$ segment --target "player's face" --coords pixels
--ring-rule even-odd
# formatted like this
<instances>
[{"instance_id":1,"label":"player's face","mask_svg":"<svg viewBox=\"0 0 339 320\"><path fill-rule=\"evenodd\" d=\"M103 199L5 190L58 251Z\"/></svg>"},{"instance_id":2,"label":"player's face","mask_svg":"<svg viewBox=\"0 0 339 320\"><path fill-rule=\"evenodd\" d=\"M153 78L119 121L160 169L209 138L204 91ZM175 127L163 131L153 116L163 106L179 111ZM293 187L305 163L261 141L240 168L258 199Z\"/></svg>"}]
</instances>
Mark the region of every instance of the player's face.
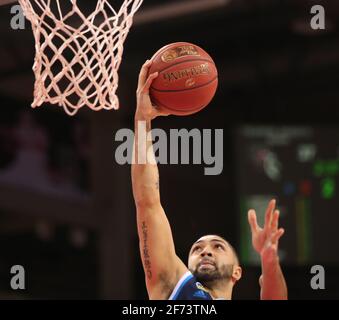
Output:
<instances>
[{"instance_id":1,"label":"player's face","mask_svg":"<svg viewBox=\"0 0 339 320\"><path fill-rule=\"evenodd\" d=\"M190 251L188 267L191 272L201 281L212 281L224 279L230 280L233 274L233 269L236 264L236 259L231 248L225 240L217 236L204 236L194 243Z\"/></svg>"}]
</instances>

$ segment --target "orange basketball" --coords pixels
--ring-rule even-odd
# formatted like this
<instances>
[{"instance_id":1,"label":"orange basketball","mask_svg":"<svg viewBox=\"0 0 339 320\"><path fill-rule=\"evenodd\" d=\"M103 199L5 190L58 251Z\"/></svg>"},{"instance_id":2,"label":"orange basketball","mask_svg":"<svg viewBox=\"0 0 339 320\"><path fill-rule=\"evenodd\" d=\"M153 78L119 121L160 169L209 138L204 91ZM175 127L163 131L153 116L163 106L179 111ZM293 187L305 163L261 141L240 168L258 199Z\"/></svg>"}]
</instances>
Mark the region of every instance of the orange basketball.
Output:
<instances>
[{"instance_id":1,"label":"orange basketball","mask_svg":"<svg viewBox=\"0 0 339 320\"><path fill-rule=\"evenodd\" d=\"M159 76L154 80L150 89L150 94L152 102L173 114L178 115L187 115L195 113L206 107L211 101L215 95L218 84L218 73L214 62L210 55L201 48L193 44L184 42L177 42L166 46L162 48L153 56L149 74L159 71Z\"/></svg>"}]
</instances>

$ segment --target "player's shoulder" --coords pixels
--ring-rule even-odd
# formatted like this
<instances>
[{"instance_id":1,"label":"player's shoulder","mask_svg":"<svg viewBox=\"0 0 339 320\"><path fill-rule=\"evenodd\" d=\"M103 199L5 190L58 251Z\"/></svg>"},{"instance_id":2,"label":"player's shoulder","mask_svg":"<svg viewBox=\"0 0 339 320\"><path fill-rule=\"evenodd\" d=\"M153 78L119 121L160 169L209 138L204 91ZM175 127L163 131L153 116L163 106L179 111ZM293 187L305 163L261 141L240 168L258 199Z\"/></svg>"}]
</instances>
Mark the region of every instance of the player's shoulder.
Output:
<instances>
[{"instance_id":1,"label":"player's shoulder","mask_svg":"<svg viewBox=\"0 0 339 320\"><path fill-rule=\"evenodd\" d=\"M188 269L184 263L178 258L171 270L160 273L157 278L152 284L148 283L148 291L150 299L154 299L158 300L167 299L171 295L178 283L183 278L189 273Z\"/></svg>"},{"instance_id":2,"label":"player's shoulder","mask_svg":"<svg viewBox=\"0 0 339 320\"><path fill-rule=\"evenodd\" d=\"M209 293L207 289L200 283L190 271L187 271L181 278L176 285L173 290L170 296L169 295L169 300L211 300L212 298Z\"/></svg>"}]
</instances>

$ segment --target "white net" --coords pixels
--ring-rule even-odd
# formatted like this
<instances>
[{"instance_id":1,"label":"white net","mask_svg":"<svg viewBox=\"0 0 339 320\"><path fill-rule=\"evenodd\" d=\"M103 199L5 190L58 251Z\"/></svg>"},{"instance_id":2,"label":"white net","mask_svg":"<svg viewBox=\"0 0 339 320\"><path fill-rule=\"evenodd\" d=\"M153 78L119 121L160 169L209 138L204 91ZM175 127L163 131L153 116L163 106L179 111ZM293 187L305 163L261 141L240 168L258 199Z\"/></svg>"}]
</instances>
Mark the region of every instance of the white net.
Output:
<instances>
[{"instance_id":1,"label":"white net","mask_svg":"<svg viewBox=\"0 0 339 320\"><path fill-rule=\"evenodd\" d=\"M84 4L83 0L79 0L79 6L77 0L18 0L27 19L31 22L36 44L36 54L33 69L35 76L34 100L32 107L37 107L47 102L63 107L67 114L74 115L82 106L87 106L93 110L98 111L104 109L119 109L119 102L116 93L118 86L118 70L121 62L123 51L123 45L133 21L133 16L142 4L143 0L124 0L119 9L115 9L109 0L91 0L92 5L96 8L87 14L80 5Z\"/></svg>"}]
</instances>

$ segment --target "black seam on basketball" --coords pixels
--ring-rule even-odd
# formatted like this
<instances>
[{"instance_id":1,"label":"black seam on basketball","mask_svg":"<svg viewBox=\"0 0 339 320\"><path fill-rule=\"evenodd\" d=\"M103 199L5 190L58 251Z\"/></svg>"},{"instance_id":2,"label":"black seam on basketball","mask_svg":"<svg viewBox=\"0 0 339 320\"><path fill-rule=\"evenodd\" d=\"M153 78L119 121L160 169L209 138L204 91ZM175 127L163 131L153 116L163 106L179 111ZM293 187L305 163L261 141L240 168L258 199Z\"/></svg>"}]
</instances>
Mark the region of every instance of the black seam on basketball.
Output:
<instances>
[{"instance_id":1,"label":"black seam on basketball","mask_svg":"<svg viewBox=\"0 0 339 320\"><path fill-rule=\"evenodd\" d=\"M186 114L184 113L191 112L197 112L201 110L205 107L207 106L205 105L202 106L198 108L190 109L180 110L167 107L163 106L166 108L170 111L177 112L180 114L181 112L183 116L184 115Z\"/></svg>"},{"instance_id":2,"label":"black seam on basketball","mask_svg":"<svg viewBox=\"0 0 339 320\"><path fill-rule=\"evenodd\" d=\"M157 100L158 99L153 98L152 100L154 101L156 105L163 107L169 110L169 111L180 112L178 113L182 112L183 114L187 112L196 111L198 112L199 111L207 105L204 105L198 108L194 108L190 109L185 108L184 110L176 109L169 107L166 105Z\"/></svg>"},{"instance_id":3,"label":"black seam on basketball","mask_svg":"<svg viewBox=\"0 0 339 320\"><path fill-rule=\"evenodd\" d=\"M191 59L174 63L161 70L157 71L159 74L164 71L168 69L173 67L174 66L188 62L194 62L198 61L209 62L213 64L214 65L215 65L214 62L208 59L204 59L203 58L199 59Z\"/></svg>"},{"instance_id":4,"label":"black seam on basketball","mask_svg":"<svg viewBox=\"0 0 339 320\"><path fill-rule=\"evenodd\" d=\"M194 90L205 86L210 84L219 78L218 77L217 75L216 77L211 80L208 82L200 85L193 88L182 89L178 90L163 90L157 89L153 87L150 88L153 90L159 92L180 92Z\"/></svg>"}]
</instances>

